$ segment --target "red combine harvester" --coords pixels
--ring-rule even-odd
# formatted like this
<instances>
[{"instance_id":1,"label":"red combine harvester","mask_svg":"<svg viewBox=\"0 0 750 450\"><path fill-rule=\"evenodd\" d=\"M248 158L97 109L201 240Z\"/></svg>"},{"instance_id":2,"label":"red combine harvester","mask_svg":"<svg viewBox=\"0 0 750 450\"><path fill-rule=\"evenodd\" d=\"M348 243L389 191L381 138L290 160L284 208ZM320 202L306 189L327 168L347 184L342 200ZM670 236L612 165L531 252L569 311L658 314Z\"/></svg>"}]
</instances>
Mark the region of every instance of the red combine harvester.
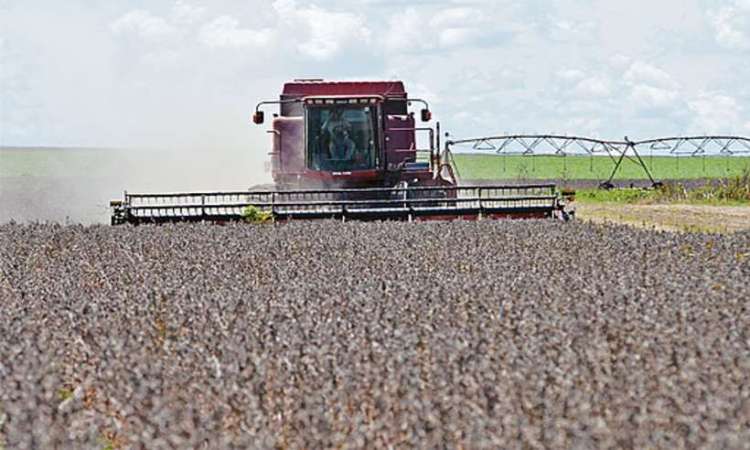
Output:
<instances>
[{"instance_id":1,"label":"red combine harvester","mask_svg":"<svg viewBox=\"0 0 750 450\"><path fill-rule=\"evenodd\" d=\"M408 108L414 103L423 105L418 116L423 124L432 120L427 101L409 97L401 81L353 82L327 82L320 80L297 80L285 84L279 100L259 102L253 117L253 123L261 124L265 122L264 106L279 105L279 113L274 115L271 132L273 142L270 165L276 187L273 191L199 192L159 194L125 194L124 200L111 202L113 224L241 220L250 208L276 220L335 218L343 220L436 220L564 217L563 203L553 184L460 186L447 157L449 152L440 153L440 127L417 126L415 115ZM417 141L427 142L421 149Z\"/></svg>"}]
</instances>

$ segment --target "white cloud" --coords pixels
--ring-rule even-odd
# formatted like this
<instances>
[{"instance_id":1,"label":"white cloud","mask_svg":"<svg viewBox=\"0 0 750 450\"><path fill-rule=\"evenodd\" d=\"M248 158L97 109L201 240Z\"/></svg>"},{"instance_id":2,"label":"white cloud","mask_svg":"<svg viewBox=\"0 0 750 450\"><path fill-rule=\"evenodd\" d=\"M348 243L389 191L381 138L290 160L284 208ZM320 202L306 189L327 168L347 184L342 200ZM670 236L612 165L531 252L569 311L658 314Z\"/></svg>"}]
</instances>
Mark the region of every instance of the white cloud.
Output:
<instances>
[{"instance_id":1,"label":"white cloud","mask_svg":"<svg viewBox=\"0 0 750 450\"><path fill-rule=\"evenodd\" d=\"M735 131L747 132L750 104L748 49L750 0L675 0L616 2L596 2L572 0L520 2L485 0L414 1L405 6L393 0L346 2L339 0L223 0L219 2L183 0L100 2L49 2L45 8L32 7L33 2L0 2L0 34L15 47L12 56L0 59L3 69L17 68L16 80L29 79L26 86L3 77L0 96L5 106L4 134L18 141L22 129L26 144L50 135L57 142L83 142L93 133L75 123L118 124L98 134L101 142L136 136L140 124L135 123L144 110L163 108L158 116L188 116L187 110L201 121L210 113L225 122L245 118L247 105L272 93L288 78L322 76L332 79L403 78L410 92L430 100L436 115L443 114L445 128L458 136L506 131L562 131L578 134L597 131L606 137L637 133L652 135L716 129L729 122ZM128 111L121 115L134 123L127 134L121 120L98 120L104 110ZM89 108L66 109L69 91L88 100ZM8 116L24 109L39 116L9 121ZM95 95L82 73L102 82ZM740 51L716 51L717 43ZM49 117L56 117L59 129L51 129ZM246 137L245 127L236 136ZM718 5L708 12L707 3Z\"/></svg>"},{"instance_id":2,"label":"white cloud","mask_svg":"<svg viewBox=\"0 0 750 450\"><path fill-rule=\"evenodd\" d=\"M626 55L620 54L616 54L608 58L610 65L614 68L618 70L622 70L630 66L631 62L631 58Z\"/></svg>"},{"instance_id":3,"label":"white cloud","mask_svg":"<svg viewBox=\"0 0 750 450\"><path fill-rule=\"evenodd\" d=\"M630 101L636 108L649 110L654 109L668 109L675 106L674 102L678 101L679 95L677 91L664 89L646 85L637 85L632 88L630 97Z\"/></svg>"},{"instance_id":4,"label":"white cloud","mask_svg":"<svg viewBox=\"0 0 750 450\"><path fill-rule=\"evenodd\" d=\"M599 137L599 130L602 124L602 120L600 118L584 117L576 117L568 120L565 125L567 130L576 130L576 133L591 137ZM576 151L577 149L572 150Z\"/></svg>"},{"instance_id":5,"label":"white cloud","mask_svg":"<svg viewBox=\"0 0 750 450\"><path fill-rule=\"evenodd\" d=\"M567 81L579 81L585 77L584 72L578 69L563 69L556 72L557 77Z\"/></svg>"},{"instance_id":6,"label":"white cloud","mask_svg":"<svg viewBox=\"0 0 750 450\"><path fill-rule=\"evenodd\" d=\"M385 49L395 53L412 53L425 50L446 49L452 49L458 47L468 47L485 42L497 42L499 37L504 33L509 34L520 32L524 27L510 20L506 20L491 9L493 5L485 5L484 9L465 7L458 7L439 9L431 15L413 7L392 14L388 21L388 28L385 34Z\"/></svg>"},{"instance_id":7,"label":"white cloud","mask_svg":"<svg viewBox=\"0 0 750 450\"><path fill-rule=\"evenodd\" d=\"M716 39L719 44L725 47L732 49L746 50L750 49L750 1L744 0L736 0L731 4L723 7L714 13L710 13L710 18L716 34Z\"/></svg>"},{"instance_id":8,"label":"white cloud","mask_svg":"<svg viewBox=\"0 0 750 450\"><path fill-rule=\"evenodd\" d=\"M688 102L689 109L693 114L693 120L691 124L691 129L699 133L722 133L733 134L742 129L742 109L739 103L732 97L721 93L707 92L700 92L696 97Z\"/></svg>"},{"instance_id":9,"label":"white cloud","mask_svg":"<svg viewBox=\"0 0 750 450\"><path fill-rule=\"evenodd\" d=\"M435 45L431 34L424 33L422 29L424 20L421 14L415 8L409 8L402 13L392 15L388 20L388 27L384 37L384 45L386 49L395 52L422 50L430 48Z\"/></svg>"},{"instance_id":10,"label":"white cloud","mask_svg":"<svg viewBox=\"0 0 750 450\"><path fill-rule=\"evenodd\" d=\"M228 16L221 16L202 26L199 32L198 37L199 42L209 47L216 48L235 48L259 46L265 45L269 43L275 32L271 29L253 30L239 27L239 21L235 18Z\"/></svg>"},{"instance_id":11,"label":"white cloud","mask_svg":"<svg viewBox=\"0 0 750 450\"><path fill-rule=\"evenodd\" d=\"M575 91L578 96L586 98L595 97L608 97L612 92L610 80L601 76L595 76L580 81L575 87Z\"/></svg>"},{"instance_id":12,"label":"white cloud","mask_svg":"<svg viewBox=\"0 0 750 450\"><path fill-rule=\"evenodd\" d=\"M182 1L176 1L169 14L164 17L157 16L146 10L136 10L126 13L111 24L111 30L117 35L135 35L146 41L177 44L176 36L184 38L179 44L184 49L185 43L194 40L209 48L243 48L267 45L275 36L275 30L268 28L258 29L242 28L237 18L229 15L222 15L209 21L202 20L206 13L206 8L191 5ZM176 61L180 56L176 46L171 50L167 48L157 49L147 49L143 56L144 61L161 65Z\"/></svg>"},{"instance_id":13,"label":"white cloud","mask_svg":"<svg viewBox=\"0 0 750 450\"><path fill-rule=\"evenodd\" d=\"M440 31L439 36L439 43L441 47L452 47L465 45L470 43L482 35L482 30L471 27L458 27L454 28L447 28Z\"/></svg>"},{"instance_id":14,"label":"white cloud","mask_svg":"<svg viewBox=\"0 0 750 450\"><path fill-rule=\"evenodd\" d=\"M134 10L125 14L116 20L111 24L112 31L116 34L127 34L132 33L144 39L156 41L162 40L173 37L177 34L177 28L163 18L156 16L145 10Z\"/></svg>"},{"instance_id":15,"label":"white cloud","mask_svg":"<svg viewBox=\"0 0 750 450\"><path fill-rule=\"evenodd\" d=\"M316 60L328 60L340 53L346 47L369 43L371 32L362 16L347 12L337 12L324 9L315 5L305 6L299 6L295 0L276 0L273 4L273 8L277 13L282 24L288 31L285 36L296 41L296 47L299 52L306 56Z\"/></svg>"},{"instance_id":16,"label":"white cloud","mask_svg":"<svg viewBox=\"0 0 750 450\"><path fill-rule=\"evenodd\" d=\"M116 35L135 35L147 41L164 41L179 35L185 28L198 22L205 14L206 8L192 5L182 0L178 0L173 5L169 14L163 17L155 15L149 11L141 9L132 10L124 14L110 24L110 28Z\"/></svg>"},{"instance_id":17,"label":"white cloud","mask_svg":"<svg viewBox=\"0 0 750 450\"><path fill-rule=\"evenodd\" d=\"M205 15L206 9L205 7L191 5L181 0L178 0L173 7L171 14L174 22L184 24L192 24L197 22Z\"/></svg>"},{"instance_id":18,"label":"white cloud","mask_svg":"<svg viewBox=\"0 0 750 450\"><path fill-rule=\"evenodd\" d=\"M428 22L431 27L438 28L452 28L465 27L469 23L478 19L481 19L481 12L472 8L449 8L438 12Z\"/></svg>"},{"instance_id":19,"label":"white cloud","mask_svg":"<svg viewBox=\"0 0 750 450\"><path fill-rule=\"evenodd\" d=\"M591 21L579 22L581 21L557 20L551 17L549 25L545 28L550 38L556 41L567 42L574 42L590 40L595 37L596 28L596 24Z\"/></svg>"},{"instance_id":20,"label":"white cloud","mask_svg":"<svg viewBox=\"0 0 750 450\"><path fill-rule=\"evenodd\" d=\"M624 74L623 80L630 88L629 102L638 111L667 110L674 109L680 97L680 84L668 73L660 68L641 61L635 61Z\"/></svg>"},{"instance_id":21,"label":"white cloud","mask_svg":"<svg viewBox=\"0 0 750 450\"><path fill-rule=\"evenodd\" d=\"M624 75L624 80L633 85L640 85L644 84L652 87L656 87L669 90L673 90L679 87L679 84L665 71L657 67L641 61L635 61L630 67Z\"/></svg>"}]
</instances>

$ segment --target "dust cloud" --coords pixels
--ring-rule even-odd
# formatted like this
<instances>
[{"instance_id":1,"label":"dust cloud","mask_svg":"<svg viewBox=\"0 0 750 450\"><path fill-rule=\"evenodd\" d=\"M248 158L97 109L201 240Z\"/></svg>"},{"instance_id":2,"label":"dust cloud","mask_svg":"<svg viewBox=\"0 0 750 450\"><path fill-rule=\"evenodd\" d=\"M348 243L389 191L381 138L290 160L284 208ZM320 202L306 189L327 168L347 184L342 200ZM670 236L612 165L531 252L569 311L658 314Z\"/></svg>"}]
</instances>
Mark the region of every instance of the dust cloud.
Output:
<instances>
[{"instance_id":1,"label":"dust cloud","mask_svg":"<svg viewBox=\"0 0 750 450\"><path fill-rule=\"evenodd\" d=\"M132 149L0 149L0 223L11 221L21 222L92 223L109 223L109 201L122 198L124 189L130 192L159 192L245 190L254 185L266 182L270 177L263 169L263 150L256 148L223 148L218 144L212 148Z\"/></svg>"},{"instance_id":2,"label":"dust cloud","mask_svg":"<svg viewBox=\"0 0 750 450\"><path fill-rule=\"evenodd\" d=\"M179 101L169 102L172 91L165 89L164 96L155 104L120 103L119 114L102 114L109 117L90 130L95 144L92 148L0 148L0 222L15 221L46 221L84 223L100 223L109 221L109 200L122 198L124 192L157 192L245 190L252 186L270 182L271 177L264 167L272 141L265 131L268 125L256 126L248 121L254 102L265 97L248 93L231 104L220 105L209 92L204 98L193 93L191 106ZM265 98L273 98L276 92L270 90Z\"/></svg>"}]
</instances>

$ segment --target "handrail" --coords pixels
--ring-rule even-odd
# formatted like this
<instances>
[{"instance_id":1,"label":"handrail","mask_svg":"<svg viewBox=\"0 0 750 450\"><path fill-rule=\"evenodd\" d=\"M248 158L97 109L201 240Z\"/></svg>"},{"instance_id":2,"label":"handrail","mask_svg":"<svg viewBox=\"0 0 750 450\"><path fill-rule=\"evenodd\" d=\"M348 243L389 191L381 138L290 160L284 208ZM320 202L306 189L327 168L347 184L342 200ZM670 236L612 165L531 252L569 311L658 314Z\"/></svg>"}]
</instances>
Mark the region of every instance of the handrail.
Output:
<instances>
[{"instance_id":1,"label":"handrail","mask_svg":"<svg viewBox=\"0 0 750 450\"><path fill-rule=\"evenodd\" d=\"M324 189L310 189L269 191L200 191L164 193L125 193L125 197L130 198L164 198L186 196L194 196L207 195L211 196L234 195L269 195L273 194L284 195L323 194L360 193L397 192L452 191L459 191L479 189L487 190L536 189L556 189L557 185L550 183L539 183L535 184L512 185L514 184L492 185L435 186L424 186L381 188Z\"/></svg>"}]
</instances>

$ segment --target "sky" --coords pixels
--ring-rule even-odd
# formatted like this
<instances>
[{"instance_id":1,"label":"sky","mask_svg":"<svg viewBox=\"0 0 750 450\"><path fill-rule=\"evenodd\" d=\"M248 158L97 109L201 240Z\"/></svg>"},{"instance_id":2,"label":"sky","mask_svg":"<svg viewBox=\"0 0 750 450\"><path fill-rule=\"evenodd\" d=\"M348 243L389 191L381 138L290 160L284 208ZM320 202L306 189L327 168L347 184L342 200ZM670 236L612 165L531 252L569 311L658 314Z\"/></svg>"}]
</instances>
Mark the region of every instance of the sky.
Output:
<instances>
[{"instance_id":1,"label":"sky","mask_svg":"<svg viewBox=\"0 0 750 450\"><path fill-rule=\"evenodd\" d=\"M277 97L285 80L319 77L332 80L402 79L411 95L429 100L434 115L455 138L514 133L555 133L617 139L627 134L631 139L704 133L750 135L750 0L614 0L440 1L344 0L196 1L0 0L0 146L187 147L216 146L257 148L269 141L264 128L249 124L255 103Z\"/></svg>"}]
</instances>

